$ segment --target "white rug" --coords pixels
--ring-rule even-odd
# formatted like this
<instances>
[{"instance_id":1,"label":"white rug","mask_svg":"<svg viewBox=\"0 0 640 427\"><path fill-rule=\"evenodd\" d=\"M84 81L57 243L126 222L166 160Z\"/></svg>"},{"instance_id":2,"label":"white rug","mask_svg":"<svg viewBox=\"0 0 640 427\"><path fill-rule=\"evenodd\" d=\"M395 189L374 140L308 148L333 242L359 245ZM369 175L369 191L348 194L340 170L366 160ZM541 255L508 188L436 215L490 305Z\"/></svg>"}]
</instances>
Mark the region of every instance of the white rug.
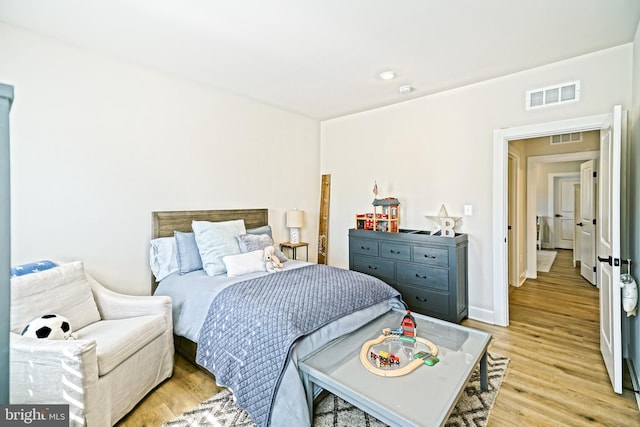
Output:
<instances>
[{"instance_id":1,"label":"white rug","mask_svg":"<svg viewBox=\"0 0 640 427\"><path fill-rule=\"evenodd\" d=\"M499 391L510 359L504 356L487 352L487 367L489 390L483 391L480 387L480 374L477 366L446 423L446 427L482 427L486 426L492 406ZM247 412L236 405L230 391L225 389L197 407L164 424L163 427L257 427ZM330 393L315 406L314 426L327 427L385 427L385 424L345 401Z\"/></svg>"},{"instance_id":2,"label":"white rug","mask_svg":"<svg viewBox=\"0 0 640 427\"><path fill-rule=\"evenodd\" d=\"M537 252L537 271L542 272L549 272L557 255L557 251L550 251L542 250Z\"/></svg>"}]
</instances>

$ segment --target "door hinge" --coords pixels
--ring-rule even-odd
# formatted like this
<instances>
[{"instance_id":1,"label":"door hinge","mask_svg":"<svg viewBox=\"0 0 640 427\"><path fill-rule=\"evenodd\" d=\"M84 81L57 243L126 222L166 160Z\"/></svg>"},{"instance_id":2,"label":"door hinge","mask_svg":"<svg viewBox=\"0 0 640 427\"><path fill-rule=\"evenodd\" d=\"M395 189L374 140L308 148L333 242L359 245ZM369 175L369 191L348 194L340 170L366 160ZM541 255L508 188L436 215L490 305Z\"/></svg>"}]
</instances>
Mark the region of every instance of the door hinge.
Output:
<instances>
[{"instance_id":1,"label":"door hinge","mask_svg":"<svg viewBox=\"0 0 640 427\"><path fill-rule=\"evenodd\" d=\"M593 174L593 178L597 178L597 171L594 171Z\"/></svg>"},{"instance_id":2,"label":"door hinge","mask_svg":"<svg viewBox=\"0 0 640 427\"><path fill-rule=\"evenodd\" d=\"M593 225L596 225L596 220L595 217L592 221Z\"/></svg>"},{"instance_id":3,"label":"door hinge","mask_svg":"<svg viewBox=\"0 0 640 427\"><path fill-rule=\"evenodd\" d=\"M595 266L593 266L593 272L596 273L597 273L597 267Z\"/></svg>"}]
</instances>

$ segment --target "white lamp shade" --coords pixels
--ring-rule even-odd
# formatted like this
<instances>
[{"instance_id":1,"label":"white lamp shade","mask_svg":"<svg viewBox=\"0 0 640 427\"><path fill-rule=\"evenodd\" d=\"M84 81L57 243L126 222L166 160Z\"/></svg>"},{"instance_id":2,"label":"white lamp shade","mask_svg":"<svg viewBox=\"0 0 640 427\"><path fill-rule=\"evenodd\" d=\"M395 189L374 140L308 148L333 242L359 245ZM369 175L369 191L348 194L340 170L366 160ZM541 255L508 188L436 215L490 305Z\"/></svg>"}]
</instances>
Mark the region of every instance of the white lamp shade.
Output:
<instances>
[{"instance_id":1,"label":"white lamp shade","mask_svg":"<svg viewBox=\"0 0 640 427\"><path fill-rule=\"evenodd\" d=\"M286 212L286 227L291 228L300 228L304 226L304 211L300 210L292 210Z\"/></svg>"}]
</instances>

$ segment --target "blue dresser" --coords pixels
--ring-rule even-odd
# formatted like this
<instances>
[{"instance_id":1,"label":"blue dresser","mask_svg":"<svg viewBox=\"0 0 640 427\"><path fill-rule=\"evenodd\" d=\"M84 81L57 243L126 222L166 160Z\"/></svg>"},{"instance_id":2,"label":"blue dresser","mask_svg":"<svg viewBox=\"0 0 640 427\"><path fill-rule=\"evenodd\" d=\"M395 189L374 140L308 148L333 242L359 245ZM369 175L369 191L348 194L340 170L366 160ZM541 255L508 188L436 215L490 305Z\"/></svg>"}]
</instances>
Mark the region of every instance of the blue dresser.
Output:
<instances>
[{"instance_id":1,"label":"blue dresser","mask_svg":"<svg viewBox=\"0 0 640 427\"><path fill-rule=\"evenodd\" d=\"M412 311L457 323L468 316L468 240L466 234L458 234L454 237L432 236L429 231L413 230L402 230L396 233L349 229L349 269L361 272L380 278L401 292L404 300Z\"/></svg>"}]
</instances>

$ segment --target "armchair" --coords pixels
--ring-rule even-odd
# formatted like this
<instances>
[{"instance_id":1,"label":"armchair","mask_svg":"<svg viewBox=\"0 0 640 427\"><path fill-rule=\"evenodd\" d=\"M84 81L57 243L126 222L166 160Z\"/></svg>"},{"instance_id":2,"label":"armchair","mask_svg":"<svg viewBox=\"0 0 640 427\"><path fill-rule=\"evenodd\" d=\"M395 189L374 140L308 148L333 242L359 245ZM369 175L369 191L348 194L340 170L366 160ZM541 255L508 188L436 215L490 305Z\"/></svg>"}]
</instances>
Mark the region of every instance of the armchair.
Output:
<instances>
[{"instance_id":1,"label":"armchair","mask_svg":"<svg viewBox=\"0 0 640 427\"><path fill-rule=\"evenodd\" d=\"M10 403L29 403L70 404L70 425L112 426L135 406L146 394L173 373L173 329L170 297L130 296L108 290L86 273L81 261L64 264L49 270L11 278ZM77 340L40 340L19 335L29 321L46 313L55 313L67 316Z\"/></svg>"}]
</instances>

